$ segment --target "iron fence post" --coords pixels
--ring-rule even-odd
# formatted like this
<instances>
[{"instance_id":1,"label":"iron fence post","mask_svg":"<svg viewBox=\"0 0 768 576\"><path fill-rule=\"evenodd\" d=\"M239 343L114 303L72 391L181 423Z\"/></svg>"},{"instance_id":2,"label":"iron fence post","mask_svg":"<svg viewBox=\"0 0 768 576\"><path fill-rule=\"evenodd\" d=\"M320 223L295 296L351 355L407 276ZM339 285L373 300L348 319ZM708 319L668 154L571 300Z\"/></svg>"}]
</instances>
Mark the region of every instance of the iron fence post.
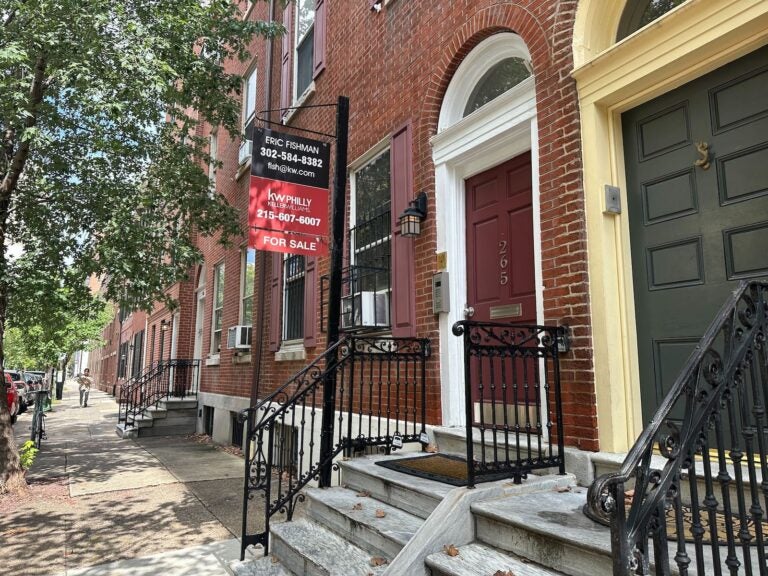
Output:
<instances>
[{"instance_id":1,"label":"iron fence post","mask_svg":"<svg viewBox=\"0 0 768 576\"><path fill-rule=\"evenodd\" d=\"M345 211L348 132L349 112L349 99L344 96L339 96L337 105L336 134L337 143L336 150L332 216L332 235L330 273L328 325L328 339L327 344L329 348L338 342L341 305L344 225ZM324 382L320 450L320 459L323 463L319 477L319 485L324 488L331 485L335 397L336 387L336 370L328 371ZM335 363L338 354L336 351L328 362Z\"/></svg>"}]
</instances>

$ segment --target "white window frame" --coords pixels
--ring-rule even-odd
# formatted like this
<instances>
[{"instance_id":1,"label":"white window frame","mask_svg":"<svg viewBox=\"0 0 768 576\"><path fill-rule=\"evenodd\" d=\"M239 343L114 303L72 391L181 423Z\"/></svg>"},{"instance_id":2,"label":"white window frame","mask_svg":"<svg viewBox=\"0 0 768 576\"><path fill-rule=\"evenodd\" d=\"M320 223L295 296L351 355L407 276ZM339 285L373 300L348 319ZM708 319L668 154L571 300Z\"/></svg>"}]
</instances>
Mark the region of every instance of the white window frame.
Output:
<instances>
[{"instance_id":1,"label":"white window frame","mask_svg":"<svg viewBox=\"0 0 768 576\"><path fill-rule=\"evenodd\" d=\"M298 91L298 78L299 56L298 52L301 41L308 36L310 32L314 32L316 13L314 7L314 0L297 0L295 4L294 17L293 23L294 27L292 72L293 80L292 90L294 103L298 103L304 99L306 94L314 89L314 83L311 77L313 70L310 70L310 81L304 90L300 94ZM299 35L300 28L299 24L300 4L303 1L312 2L312 21L301 38ZM314 68L314 45L312 48L311 68Z\"/></svg>"},{"instance_id":2,"label":"white window frame","mask_svg":"<svg viewBox=\"0 0 768 576\"><path fill-rule=\"evenodd\" d=\"M211 339L210 352L212 356L219 356L222 343L224 297L225 277L225 264L223 261L214 265L213 270L213 291L212 304L211 327ZM219 329L216 328L216 324L217 316L219 319ZM218 300L219 292L221 295L220 303ZM218 345L215 344L218 336Z\"/></svg>"},{"instance_id":3,"label":"white window frame","mask_svg":"<svg viewBox=\"0 0 768 576\"><path fill-rule=\"evenodd\" d=\"M244 130L256 114L256 99L258 87L258 69L254 64L243 80L243 91L242 114L242 126Z\"/></svg>"},{"instance_id":4,"label":"white window frame","mask_svg":"<svg viewBox=\"0 0 768 576\"><path fill-rule=\"evenodd\" d=\"M356 227L357 205L357 176L360 171L370 164L374 162L386 153L391 153L391 138L388 136L379 142L367 152L350 165L350 184L351 188L350 201L350 219L348 225L348 231ZM389 284L386 290L390 305L390 316L387 320L391 323L392 281L392 263L391 258L387 264L389 271ZM387 238L382 237L368 247L371 248L387 240L390 242L390 250L393 250L393 237L391 225L389 229L389 234ZM355 246L349 245L350 265L355 266L357 257ZM392 209L392 191L390 186L390 209ZM390 182L391 180L391 167L390 169Z\"/></svg>"},{"instance_id":5,"label":"white window frame","mask_svg":"<svg viewBox=\"0 0 768 576\"><path fill-rule=\"evenodd\" d=\"M240 291L240 306L239 315L240 325L253 325L253 298L255 287L255 277L253 272L255 268L255 249L246 246L241 251L241 268ZM251 299L251 319L246 319L244 315L245 311L247 298ZM248 265L249 263L249 256L252 256L253 268L249 271ZM250 295L246 292L250 283Z\"/></svg>"}]
</instances>

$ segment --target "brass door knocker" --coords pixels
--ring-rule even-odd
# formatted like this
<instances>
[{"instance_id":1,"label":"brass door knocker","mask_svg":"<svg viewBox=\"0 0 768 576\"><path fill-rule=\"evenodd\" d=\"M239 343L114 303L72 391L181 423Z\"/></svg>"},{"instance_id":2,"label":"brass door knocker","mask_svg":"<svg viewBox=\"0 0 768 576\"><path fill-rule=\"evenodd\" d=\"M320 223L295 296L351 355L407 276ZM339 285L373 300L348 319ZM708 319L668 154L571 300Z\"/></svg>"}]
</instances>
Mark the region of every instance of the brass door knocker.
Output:
<instances>
[{"instance_id":1,"label":"brass door knocker","mask_svg":"<svg viewBox=\"0 0 768 576\"><path fill-rule=\"evenodd\" d=\"M696 160L693 165L701 168L705 170L709 169L710 165L710 158L709 147L708 143L704 142L696 142L695 146L698 152L702 157Z\"/></svg>"}]
</instances>

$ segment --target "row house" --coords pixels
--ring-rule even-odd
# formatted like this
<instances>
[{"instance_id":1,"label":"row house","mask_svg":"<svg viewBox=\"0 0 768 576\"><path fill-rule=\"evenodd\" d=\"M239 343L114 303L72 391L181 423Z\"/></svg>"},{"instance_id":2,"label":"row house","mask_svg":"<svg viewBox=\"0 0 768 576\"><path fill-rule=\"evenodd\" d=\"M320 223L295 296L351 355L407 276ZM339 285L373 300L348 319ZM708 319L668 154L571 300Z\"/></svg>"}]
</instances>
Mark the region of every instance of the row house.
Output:
<instances>
[{"instance_id":1,"label":"row house","mask_svg":"<svg viewBox=\"0 0 768 576\"><path fill-rule=\"evenodd\" d=\"M334 135L337 97L349 97L349 114L342 251L341 333L428 340L430 352L424 363L424 414L430 444L439 430L463 430L469 419L532 421L531 409L545 415L553 400L543 392L515 397L517 414L498 416L498 395L476 401L478 391L465 387L465 340L454 333L454 324L464 320L559 327L559 413L548 416L545 440L565 444L566 469L588 486L601 466L629 450L656 413L721 306L742 279L768 276L768 3L756 0L468 0L457 2L295 0L284 8L277 2L243 4L243 18L282 20L287 33L275 42L255 41L250 62L226 64L243 75L243 139L208 126L211 151L223 165L210 173L216 190L238 209L247 230L255 129L262 129L329 142L332 166L339 148ZM327 350L332 256L256 250L245 233L240 245L224 248L213 238L199 239L205 262L190 274L190 283L173 287L182 304L173 314L158 307L140 326L148 336L123 335L121 341L145 346L144 360L188 357L199 361L196 431L210 434L216 442L243 445L243 425L236 414L274 391ZM405 232L403 214L418 215L419 235ZM326 218L333 217L330 192ZM550 368L541 377L554 383Z\"/></svg>"}]
</instances>

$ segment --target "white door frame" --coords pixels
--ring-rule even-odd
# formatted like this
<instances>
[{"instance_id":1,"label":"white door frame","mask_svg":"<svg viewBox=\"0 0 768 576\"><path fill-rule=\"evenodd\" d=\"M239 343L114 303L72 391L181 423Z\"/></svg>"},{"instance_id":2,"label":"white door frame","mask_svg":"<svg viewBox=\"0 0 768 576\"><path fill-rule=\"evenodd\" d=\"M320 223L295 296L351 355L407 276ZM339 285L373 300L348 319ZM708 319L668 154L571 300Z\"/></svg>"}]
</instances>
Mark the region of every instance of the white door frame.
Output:
<instances>
[{"instance_id":1,"label":"white door frame","mask_svg":"<svg viewBox=\"0 0 768 576\"><path fill-rule=\"evenodd\" d=\"M448 287L451 310L439 318L442 422L446 426L465 426L464 358L463 341L452 333L452 324L462 319L467 296L465 180L530 150L532 167L532 200L537 320L543 319L543 302L540 237L539 165L534 77L530 77L468 116L462 118L464 108L472 89L485 71L500 60L510 56L527 56L527 50L519 36L510 32L492 36L477 46L460 65L447 90L441 109L437 135L431 139L435 169L437 252L447 254Z\"/></svg>"}]
</instances>

